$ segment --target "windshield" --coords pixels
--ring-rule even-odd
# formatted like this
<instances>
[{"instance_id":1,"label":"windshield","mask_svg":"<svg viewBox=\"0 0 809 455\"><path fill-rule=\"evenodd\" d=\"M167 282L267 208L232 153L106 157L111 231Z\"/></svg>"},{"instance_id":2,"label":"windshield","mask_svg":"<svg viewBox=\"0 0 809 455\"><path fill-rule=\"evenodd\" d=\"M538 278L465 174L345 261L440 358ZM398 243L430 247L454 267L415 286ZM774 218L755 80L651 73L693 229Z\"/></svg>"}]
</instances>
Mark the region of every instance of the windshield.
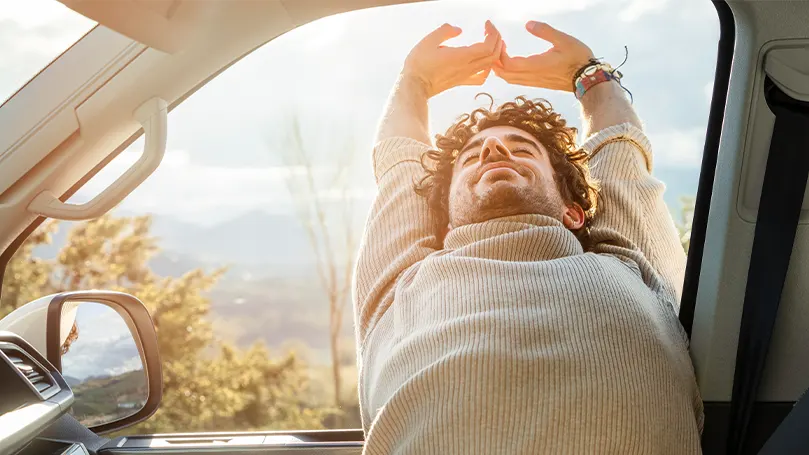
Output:
<instances>
[{"instance_id":1,"label":"windshield","mask_svg":"<svg viewBox=\"0 0 809 455\"><path fill-rule=\"evenodd\" d=\"M87 32L95 26L95 22L71 10L55 0L26 0L24 1L4 1L0 10L0 103L4 102L29 80Z\"/></svg>"},{"instance_id":2,"label":"windshield","mask_svg":"<svg viewBox=\"0 0 809 455\"><path fill-rule=\"evenodd\" d=\"M422 37L446 21L465 31L446 45L468 45L482 39L487 18L499 28L512 56L524 56L544 51L550 46L526 32L525 21L539 18L589 44L597 56L619 68L654 149L654 175L666 184L662 214L670 210L687 251L692 197L696 193L716 59L719 23L710 1L582 1L532 2L510 7L490 6L495 2L433 2L372 9L321 19L275 39L227 69L170 112L167 152L158 170L106 217L88 222L48 224L18 252L8 269L4 286L20 292L2 294L6 310L47 292L91 288L122 288L142 299L157 320L166 387L161 408L151 419L128 431L147 433L178 431L351 428L361 427L353 309L350 296L351 276L372 202L378 193L372 159L374 135L389 94L408 52ZM581 128L579 105L573 94L510 84L492 74L482 86L458 87L435 96L429 103L431 134L444 133L458 115L490 103L476 94L490 92L497 105L521 95L546 98L571 125ZM142 137L121 153L69 200L85 203L127 169L144 150ZM22 277L14 289L14 276L39 279L34 289Z\"/></svg>"}]
</instances>

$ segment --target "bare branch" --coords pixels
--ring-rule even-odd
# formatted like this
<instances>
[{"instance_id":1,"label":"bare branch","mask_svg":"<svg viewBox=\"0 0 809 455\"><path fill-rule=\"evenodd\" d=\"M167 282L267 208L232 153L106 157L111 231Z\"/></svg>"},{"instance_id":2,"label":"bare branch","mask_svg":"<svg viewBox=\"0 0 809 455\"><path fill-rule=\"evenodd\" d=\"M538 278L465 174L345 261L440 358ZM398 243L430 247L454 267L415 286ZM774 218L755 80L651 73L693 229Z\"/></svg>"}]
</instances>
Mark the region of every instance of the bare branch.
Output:
<instances>
[{"instance_id":1,"label":"bare branch","mask_svg":"<svg viewBox=\"0 0 809 455\"><path fill-rule=\"evenodd\" d=\"M345 311L349 303L351 282L357 237L354 220L354 203L351 193L351 171L355 153L354 140L348 139L344 146L329 150L328 166L321 166L316 169L313 163L313 155L305 145L299 120L296 116L291 122L286 158L288 165L295 165L302 169L301 175L290 175L287 179L287 187L296 206L296 212L303 225L315 256L319 279L328 299L330 348L332 359L335 404L340 406L340 394L341 378L339 360L339 346ZM338 211L333 211L328 198L337 195ZM304 180L297 185L298 178Z\"/></svg>"}]
</instances>

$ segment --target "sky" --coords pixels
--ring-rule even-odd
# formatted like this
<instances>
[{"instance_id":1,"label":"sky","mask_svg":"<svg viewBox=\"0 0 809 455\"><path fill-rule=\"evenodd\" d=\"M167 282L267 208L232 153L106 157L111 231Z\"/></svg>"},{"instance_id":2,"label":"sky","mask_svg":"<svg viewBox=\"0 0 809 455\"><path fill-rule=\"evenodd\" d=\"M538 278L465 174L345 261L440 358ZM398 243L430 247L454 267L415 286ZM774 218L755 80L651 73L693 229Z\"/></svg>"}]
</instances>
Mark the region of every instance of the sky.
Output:
<instances>
[{"instance_id":1,"label":"sky","mask_svg":"<svg viewBox=\"0 0 809 455\"><path fill-rule=\"evenodd\" d=\"M78 337L71 344L69 351L62 356L62 372L67 376L82 380L92 376L112 376L138 369L144 369L134 337L122 316L109 306L93 302L80 302L75 313L75 322L78 327Z\"/></svg>"},{"instance_id":2,"label":"sky","mask_svg":"<svg viewBox=\"0 0 809 455\"><path fill-rule=\"evenodd\" d=\"M289 130L295 120L300 123L305 149L315 169L319 197L336 200L339 196L329 184L339 163L351 161L349 192L358 210L366 211L375 192L370 161L373 134L391 86L409 49L425 34L445 22L462 27L464 34L446 44L466 44L482 39L484 21L490 18L502 33L512 55L526 55L544 51L549 45L527 33L522 25L528 20L542 20L582 40L599 56L617 66L624 58L624 45L629 49L622 82L634 94L634 103L654 147L656 175L668 185L667 202L674 206L679 196L695 194L710 99L719 31L717 16L709 0L618 0L518 1L446 0L438 2L378 8L325 18L292 31L264 45L208 83L170 114L167 154L159 169L115 210L124 213L155 213L198 224L213 224L253 211L281 214L295 211L288 185L300 178L301 170L290 153ZM4 99L95 24L52 0L0 1L0 99ZM474 96L481 91L491 93L499 104L518 95L547 98L573 125L579 125L577 101L571 94L510 85L492 75L482 87L458 87L430 100L432 134L443 132L457 115L488 103ZM137 159L144 143L139 139L73 197L72 202L83 202L95 195Z\"/></svg>"},{"instance_id":3,"label":"sky","mask_svg":"<svg viewBox=\"0 0 809 455\"><path fill-rule=\"evenodd\" d=\"M74 12L54 0L0 0L0 102L5 100L46 65L92 28L96 23Z\"/></svg>"}]
</instances>

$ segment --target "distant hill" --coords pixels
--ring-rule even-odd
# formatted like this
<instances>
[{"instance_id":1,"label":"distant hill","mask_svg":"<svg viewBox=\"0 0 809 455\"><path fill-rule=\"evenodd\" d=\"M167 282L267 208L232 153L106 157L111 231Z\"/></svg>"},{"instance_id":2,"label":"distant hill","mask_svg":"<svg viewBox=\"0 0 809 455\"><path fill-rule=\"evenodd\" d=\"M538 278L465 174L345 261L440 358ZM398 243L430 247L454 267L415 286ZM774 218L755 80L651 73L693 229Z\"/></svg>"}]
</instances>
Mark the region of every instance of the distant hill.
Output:
<instances>
[{"instance_id":1,"label":"distant hill","mask_svg":"<svg viewBox=\"0 0 809 455\"><path fill-rule=\"evenodd\" d=\"M160 216L154 216L152 231L160 240L160 244L166 252L175 252L182 256L202 263L221 264L232 264L240 267L274 265L299 267L310 264L313 260L310 246L304 230L296 216L276 215L260 211L252 211L232 219L209 227L191 224Z\"/></svg>"},{"instance_id":2,"label":"distant hill","mask_svg":"<svg viewBox=\"0 0 809 455\"><path fill-rule=\"evenodd\" d=\"M113 421L130 415L142 408L148 395L146 378L142 369L113 376L102 376L89 378L72 388L77 399L72 407L72 415L85 425L95 425Z\"/></svg>"},{"instance_id":3,"label":"distant hill","mask_svg":"<svg viewBox=\"0 0 809 455\"><path fill-rule=\"evenodd\" d=\"M328 350L328 304L319 282L314 255L303 227L296 217L253 211L212 226L202 226L159 215L153 215L152 233L157 237L161 250L150 262L150 266L158 275L178 277L195 268L208 270L227 265L228 271L209 295L212 302L211 319L218 337L245 346L261 340L271 347L279 348L295 339L310 348L316 357L326 359ZM66 241L68 232L75 223L63 221L51 244L37 248L33 253L40 258L54 258ZM346 311L343 334L347 337L353 337L351 311Z\"/></svg>"},{"instance_id":4,"label":"distant hill","mask_svg":"<svg viewBox=\"0 0 809 455\"><path fill-rule=\"evenodd\" d=\"M314 259L309 242L297 217L289 215L275 215L260 211L253 211L212 226L198 225L159 215L153 215L152 233L158 238L163 254L155 263L172 271L177 268L170 264L186 265L195 264L250 266L281 266L285 268L310 265ZM66 241L68 232L76 222L61 222L59 230L54 234L52 244L38 247L34 252L37 257L53 258Z\"/></svg>"}]
</instances>

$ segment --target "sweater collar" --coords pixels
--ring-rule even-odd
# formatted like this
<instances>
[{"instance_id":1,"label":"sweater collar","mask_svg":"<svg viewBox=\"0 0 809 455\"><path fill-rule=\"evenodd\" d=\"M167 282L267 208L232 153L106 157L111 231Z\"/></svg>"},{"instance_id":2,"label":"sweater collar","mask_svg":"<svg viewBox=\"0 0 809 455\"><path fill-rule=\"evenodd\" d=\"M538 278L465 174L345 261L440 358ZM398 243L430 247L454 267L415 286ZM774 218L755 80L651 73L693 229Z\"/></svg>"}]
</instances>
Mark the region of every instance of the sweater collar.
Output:
<instances>
[{"instance_id":1,"label":"sweater collar","mask_svg":"<svg viewBox=\"0 0 809 455\"><path fill-rule=\"evenodd\" d=\"M559 221L551 217L537 214L525 214L491 219L486 221L462 226L450 230L444 241L444 250L461 250L462 253L477 257L515 261L550 260L584 253L582 247L576 236Z\"/></svg>"}]
</instances>

